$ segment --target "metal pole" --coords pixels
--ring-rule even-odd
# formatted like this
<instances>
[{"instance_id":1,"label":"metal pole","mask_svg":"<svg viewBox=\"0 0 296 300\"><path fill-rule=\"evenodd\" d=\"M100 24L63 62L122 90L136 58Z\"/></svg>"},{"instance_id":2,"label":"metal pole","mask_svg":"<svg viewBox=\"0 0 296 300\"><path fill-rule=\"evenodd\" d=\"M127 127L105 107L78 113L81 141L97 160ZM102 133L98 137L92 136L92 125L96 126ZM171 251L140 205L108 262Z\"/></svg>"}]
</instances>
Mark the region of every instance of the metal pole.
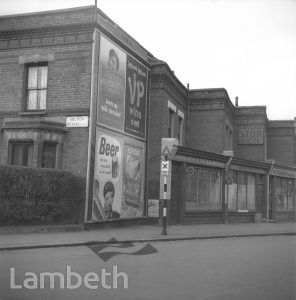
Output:
<instances>
[{"instance_id":1,"label":"metal pole","mask_svg":"<svg viewBox=\"0 0 296 300\"><path fill-rule=\"evenodd\" d=\"M269 223L269 218L270 218L269 214L270 206L270 193L269 195L270 189L270 176L272 172L274 166L274 162L273 160L267 174L267 179L266 186L267 184L266 190L267 194L266 199L267 203L266 208L266 223Z\"/></svg>"},{"instance_id":2,"label":"metal pole","mask_svg":"<svg viewBox=\"0 0 296 300\"><path fill-rule=\"evenodd\" d=\"M162 235L167 235L166 223L167 209L166 201L167 195L167 176L164 176L164 195L163 199L164 197L163 212L163 222Z\"/></svg>"},{"instance_id":3,"label":"metal pole","mask_svg":"<svg viewBox=\"0 0 296 300\"><path fill-rule=\"evenodd\" d=\"M228 205L229 189L229 185L227 181L226 188L226 195L224 211L224 223L227 224L228 222Z\"/></svg>"}]
</instances>

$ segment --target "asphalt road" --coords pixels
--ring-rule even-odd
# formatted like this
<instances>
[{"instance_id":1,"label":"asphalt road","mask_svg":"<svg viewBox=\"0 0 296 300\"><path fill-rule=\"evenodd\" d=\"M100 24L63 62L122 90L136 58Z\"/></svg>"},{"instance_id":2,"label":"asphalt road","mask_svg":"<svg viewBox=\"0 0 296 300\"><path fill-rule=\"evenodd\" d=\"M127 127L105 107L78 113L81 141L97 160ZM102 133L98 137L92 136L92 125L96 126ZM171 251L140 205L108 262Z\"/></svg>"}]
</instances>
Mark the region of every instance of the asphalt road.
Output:
<instances>
[{"instance_id":1,"label":"asphalt road","mask_svg":"<svg viewBox=\"0 0 296 300\"><path fill-rule=\"evenodd\" d=\"M256 237L185 241L126 244L103 248L96 246L91 249L87 247L77 247L23 250L0 252L0 300L10 299L14 300L21 299L108 299L179 299L221 299L284 300L296 300L296 236L275 236L273 237ZM59 272L52 282L44 272ZM44 274L44 289L41 278ZM78 279L79 275L82 279L81 285Z\"/></svg>"}]
</instances>

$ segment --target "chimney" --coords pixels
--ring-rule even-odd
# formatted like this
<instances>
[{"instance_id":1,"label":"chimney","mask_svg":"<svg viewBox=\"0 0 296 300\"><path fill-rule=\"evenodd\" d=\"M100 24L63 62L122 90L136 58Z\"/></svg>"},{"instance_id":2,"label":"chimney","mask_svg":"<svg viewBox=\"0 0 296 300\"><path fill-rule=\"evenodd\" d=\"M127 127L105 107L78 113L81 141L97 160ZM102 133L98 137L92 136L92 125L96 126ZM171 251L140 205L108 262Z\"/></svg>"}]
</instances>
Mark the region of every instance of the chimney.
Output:
<instances>
[{"instance_id":1,"label":"chimney","mask_svg":"<svg viewBox=\"0 0 296 300\"><path fill-rule=\"evenodd\" d=\"M235 100L235 106L238 107L238 97L236 95Z\"/></svg>"}]
</instances>

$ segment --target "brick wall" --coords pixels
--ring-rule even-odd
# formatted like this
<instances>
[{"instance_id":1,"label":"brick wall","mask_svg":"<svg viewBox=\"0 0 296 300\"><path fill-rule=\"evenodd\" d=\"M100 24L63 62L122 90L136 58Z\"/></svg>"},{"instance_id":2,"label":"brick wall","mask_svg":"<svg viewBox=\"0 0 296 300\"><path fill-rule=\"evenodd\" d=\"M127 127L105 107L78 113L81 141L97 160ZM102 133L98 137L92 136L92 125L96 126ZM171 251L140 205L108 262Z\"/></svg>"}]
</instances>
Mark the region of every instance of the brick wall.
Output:
<instances>
[{"instance_id":1,"label":"brick wall","mask_svg":"<svg viewBox=\"0 0 296 300\"><path fill-rule=\"evenodd\" d=\"M266 106L256 106L254 107L236 107L235 110L235 156L245 159L253 160L258 161L264 161L266 158L266 141L265 137L266 133L266 121L267 123ZM239 135L244 135L244 137L239 138Z\"/></svg>"},{"instance_id":2,"label":"brick wall","mask_svg":"<svg viewBox=\"0 0 296 300\"><path fill-rule=\"evenodd\" d=\"M0 127L2 127L4 118L24 119L24 123L31 120L41 119L45 117L49 120L58 116L62 117L80 115L89 115L91 79L92 51L92 28L80 26L55 28L50 26L63 26L67 24L73 24L78 25L89 21L89 9L79 11L71 10L66 13L48 13L36 14L14 17L1 18L0 45ZM48 78L46 112L42 115L30 114L23 115L25 84L26 63L45 61L48 61ZM63 142L57 146L62 147L60 152L59 167L66 170L86 177L88 140L88 128L70 128L64 135ZM0 134L0 163L7 163L7 140L5 143L3 130ZM15 33L11 31L4 32L3 30L20 30ZM38 154L40 148L33 157L37 160ZM43 145L41 141L35 144Z\"/></svg>"},{"instance_id":3,"label":"brick wall","mask_svg":"<svg viewBox=\"0 0 296 300\"><path fill-rule=\"evenodd\" d=\"M198 111L190 111L190 133L189 144L191 148L212 152L221 153L225 150L224 146L225 140L225 112L222 110L202 110Z\"/></svg>"},{"instance_id":4,"label":"brick wall","mask_svg":"<svg viewBox=\"0 0 296 300\"><path fill-rule=\"evenodd\" d=\"M71 128L66 134L64 139L62 155L62 163L63 169L71 172L78 175L86 177L87 171L88 144L88 128Z\"/></svg>"},{"instance_id":5,"label":"brick wall","mask_svg":"<svg viewBox=\"0 0 296 300\"><path fill-rule=\"evenodd\" d=\"M267 156L269 159L273 159L277 161L289 164L296 165L295 155L296 151L295 144L295 130L293 121L269 121L267 129Z\"/></svg>"},{"instance_id":6,"label":"brick wall","mask_svg":"<svg viewBox=\"0 0 296 300\"><path fill-rule=\"evenodd\" d=\"M148 164L148 198L153 199L159 199L160 164L161 156L161 138L168 137L169 117L169 113L168 100L176 108L176 112L174 116L174 124L173 137L177 137L179 125L178 120L178 109L184 113L183 134L183 145L186 145L186 116L187 118L186 109L187 102L186 93L186 88L175 78L173 73L166 64L159 64L152 69L152 75L150 96L149 127Z\"/></svg>"}]
</instances>

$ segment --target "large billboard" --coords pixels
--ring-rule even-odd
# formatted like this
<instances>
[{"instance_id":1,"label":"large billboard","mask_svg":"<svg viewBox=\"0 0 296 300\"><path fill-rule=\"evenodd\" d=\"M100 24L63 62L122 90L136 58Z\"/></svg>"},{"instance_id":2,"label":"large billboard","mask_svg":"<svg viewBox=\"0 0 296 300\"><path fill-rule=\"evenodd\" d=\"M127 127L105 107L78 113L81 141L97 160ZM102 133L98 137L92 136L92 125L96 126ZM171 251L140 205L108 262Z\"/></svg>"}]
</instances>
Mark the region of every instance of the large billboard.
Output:
<instances>
[{"instance_id":1,"label":"large billboard","mask_svg":"<svg viewBox=\"0 0 296 300\"><path fill-rule=\"evenodd\" d=\"M145 213L144 189L145 185L145 164L146 138L148 69L141 63L98 31L96 29L94 34L91 99L91 112L88 167L86 214L86 222L108 221L122 219L143 217Z\"/></svg>"}]
</instances>

